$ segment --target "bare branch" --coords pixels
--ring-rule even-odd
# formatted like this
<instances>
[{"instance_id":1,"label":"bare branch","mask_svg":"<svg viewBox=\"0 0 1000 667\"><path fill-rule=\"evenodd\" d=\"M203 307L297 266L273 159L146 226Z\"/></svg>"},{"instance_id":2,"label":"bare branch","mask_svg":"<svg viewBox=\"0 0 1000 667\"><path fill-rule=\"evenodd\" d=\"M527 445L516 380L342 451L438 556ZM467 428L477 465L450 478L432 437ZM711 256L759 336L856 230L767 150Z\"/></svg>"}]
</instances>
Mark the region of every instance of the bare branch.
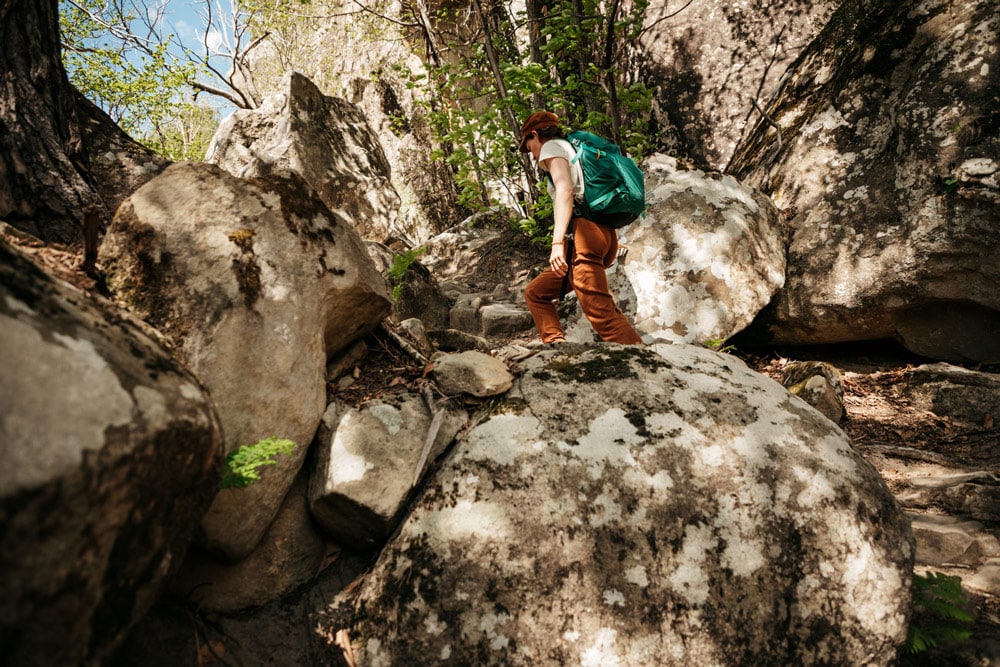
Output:
<instances>
[{"instance_id":1,"label":"bare branch","mask_svg":"<svg viewBox=\"0 0 1000 667\"><path fill-rule=\"evenodd\" d=\"M769 116L765 112L760 106L758 102L754 97L751 100L753 106L760 114L766 123L776 130L776 154L781 152L783 144L780 125Z\"/></svg>"},{"instance_id":2,"label":"bare branch","mask_svg":"<svg viewBox=\"0 0 1000 667\"><path fill-rule=\"evenodd\" d=\"M199 91L214 95L223 98L240 108L248 108L245 98L242 99L229 91L196 81L190 81L189 85Z\"/></svg>"},{"instance_id":3,"label":"bare branch","mask_svg":"<svg viewBox=\"0 0 1000 667\"><path fill-rule=\"evenodd\" d=\"M362 11L399 26L410 28L420 28L421 24L418 22L403 22L380 13L364 5L358 0L352 0L353 3L359 7Z\"/></svg>"},{"instance_id":4,"label":"bare branch","mask_svg":"<svg viewBox=\"0 0 1000 667\"><path fill-rule=\"evenodd\" d=\"M640 36L663 22L671 19L679 14L694 2L694 0L687 0L687 2L677 10L672 13L658 19L649 25L643 27L639 34Z\"/></svg>"}]
</instances>

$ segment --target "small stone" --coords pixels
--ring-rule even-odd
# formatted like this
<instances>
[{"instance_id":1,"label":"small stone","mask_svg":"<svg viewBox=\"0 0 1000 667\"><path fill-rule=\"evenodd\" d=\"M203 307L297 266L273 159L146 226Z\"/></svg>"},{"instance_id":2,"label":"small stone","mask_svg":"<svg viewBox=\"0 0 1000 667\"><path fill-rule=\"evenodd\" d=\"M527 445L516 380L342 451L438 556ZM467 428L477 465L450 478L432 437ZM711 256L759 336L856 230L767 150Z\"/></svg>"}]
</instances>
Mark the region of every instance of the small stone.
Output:
<instances>
[{"instance_id":1,"label":"small stone","mask_svg":"<svg viewBox=\"0 0 1000 667\"><path fill-rule=\"evenodd\" d=\"M513 384L513 377L503 362L487 354L475 351L467 351L462 353L446 355L435 362L434 372L440 389L447 395L466 393L479 397L495 396L507 392Z\"/></svg>"}]
</instances>

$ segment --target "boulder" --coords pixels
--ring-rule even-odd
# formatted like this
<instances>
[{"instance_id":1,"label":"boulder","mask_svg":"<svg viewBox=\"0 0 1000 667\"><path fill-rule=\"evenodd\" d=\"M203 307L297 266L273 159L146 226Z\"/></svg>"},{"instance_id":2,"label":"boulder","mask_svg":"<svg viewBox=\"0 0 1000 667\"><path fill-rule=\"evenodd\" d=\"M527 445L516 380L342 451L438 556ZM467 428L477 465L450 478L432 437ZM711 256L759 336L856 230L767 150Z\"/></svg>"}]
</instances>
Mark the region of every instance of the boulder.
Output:
<instances>
[{"instance_id":1,"label":"boulder","mask_svg":"<svg viewBox=\"0 0 1000 667\"><path fill-rule=\"evenodd\" d=\"M408 251L412 260L406 265L407 254L403 252L395 252L385 245L377 242L367 242L368 251L380 273L388 278L393 287L394 306L393 311L393 319L398 322L415 317L420 318L426 327L437 329L448 325L450 304L443 294L435 277L420 261L421 252L417 250Z\"/></svg>"},{"instance_id":2,"label":"boulder","mask_svg":"<svg viewBox=\"0 0 1000 667\"><path fill-rule=\"evenodd\" d=\"M212 164L177 162L124 201L106 237L99 256L114 296L168 336L179 357L207 384L224 425L226 453L274 435L298 443L294 454L264 468L261 480L244 489L224 489L203 521L205 545L232 562L248 555L273 519L312 441L326 405L325 365L329 359L371 330L389 311L391 301L385 281L376 271L357 232L324 205L315 192L295 172L285 172L248 181L234 177Z\"/></svg>"},{"instance_id":3,"label":"boulder","mask_svg":"<svg viewBox=\"0 0 1000 667\"><path fill-rule=\"evenodd\" d=\"M336 401L327 408L317 440L316 461L309 486L309 505L315 520L327 534L345 546L361 551L368 551L383 544L400 520L407 499L427 466L442 454L468 420L465 411L444 402L432 413L421 396L414 394L403 394L352 408Z\"/></svg>"},{"instance_id":4,"label":"boulder","mask_svg":"<svg viewBox=\"0 0 1000 667\"><path fill-rule=\"evenodd\" d=\"M92 297L48 276L0 239L0 364L5 377L0 384L0 440L3 444L4 465L0 474L0 590L0 634L6 666L104 664L128 631L153 605L168 574L180 564L196 526L218 488L222 446L222 428L207 393L192 374L175 361L153 333L103 299Z\"/></svg>"},{"instance_id":5,"label":"boulder","mask_svg":"<svg viewBox=\"0 0 1000 667\"><path fill-rule=\"evenodd\" d=\"M524 305L508 303L487 303L479 309L478 317L482 335L488 337L503 337L534 330L534 322L530 312Z\"/></svg>"},{"instance_id":6,"label":"boulder","mask_svg":"<svg viewBox=\"0 0 1000 667\"><path fill-rule=\"evenodd\" d=\"M657 154L644 163L648 207L646 215L623 230L622 238L630 250L617 270L619 276L611 284L618 305L632 320L638 332L648 340L658 338L673 342L698 343L727 339L748 326L784 283L785 261L784 233L779 213L766 197L728 176L680 169L674 159Z\"/></svg>"},{"instance_id":7,"label":"boulder","mask_svg":"<svg viewBox=\"0 0 1000 667\"><path fill-rule=\"evenodd\" d=\"M490 397L502 394L512 387L513 377L505 364L497 358L485 353L473 350L463 352L444 354L434 360L434 375L441 391L447 395L469 394L478 397Z\"/></svg>"},{"instance_id":8,"label":"boulder","mask_svg":"<svg viewBox=\"0 0 1000 667\"><path fill-rule=\"evenodd\" d=\"M335 91L362 111L392 167L392 181L401 198L398 227L403 231L398 235L413 247L460 220L464 210L458 203L459 195L451 165L440 157L441 146L435 136L431 98L423 85L413 85L428 75L424 50L411 40L410 27L405 22L397 23L377 14L335 11L319 19L306 13L285 15L281 23L296 36L293 40L265 40L247 54L255 80L265 89L274 89L290 67L304 73L323 91ZM432 7L428 20L437 13Z\"/></svg>"},{"instance_id":9,"label":"boulder","mask_svg":"<svg viewBox=\"0 0 1000 667\"><path fill-rule=\"evenodd\" d=\"M294 170L315 189L326 205L349 222L364 238L382 241L395 232L400 198L391 183L390 167L377 137L372 131L360 109L345 100L323 95L309 79L295 72L288 72L281 81L279 92L264 99L260 107L252 110L238 110L224 120L217 131L207 152L206 161L220 166L236 176L247 178L265 176L284 169Z\"/></svg>"},{"instance_id":10,"label":"boulder","mask_svg":"<svg viewBox=\"0 0 1000 667\"><path fill-rule=\"evenodd\" d=\"M792 229L786 285L754 328L761 337L780 344L818 344L897 337L909 350L931 358L951 361L1000 362L1000 231L994 223L1000 216L1000 137L997 110L1000 105L1000 28L994 0L908 0L883 4L866 16L857 15L857 5L845 4L830 25L791 68L784 86L768 107L768 115L780 129L780 144L774 126L763 122L741 146L728 170L746 182L770 192L776 206L789 212Z\"/></svg>"},{"instance_id":11,"label":"boulder","mask_svg":"<svg viewBox=\"0 0 1000 667\"><path fill-rule=\"evenodd\" d=\"M307 502L307 476L303 470L284 499L274 520L268 528L259 548L235 565L222 562L200 549L192 549L180 570L170 583L171 592L199 609L210 612L231 613L265 605L316 578L329 550L337 548L328 542L312 521Z\"/></svg>"},{"instance_id":12,"label":"boulder","mask_svg":"<svg viewBox=\"0 0 1000 667\"><path fill-rule=\"evenodd\" d=\"M510 394L451 451L362 585L351 630L351 647L358 665L434 664L521 665L537 664L650 665L731 664L735 655L742 664L890 665L906 635L914 548L908 522L874 468L859 456L841 430L772 380L750 371L738 359L694 346L660 344L650 347L607 345L545 349L521 363L525 371Z\"/></svg>"},{"instance_id":13,"label":"boulder","mask_svg":"<svg viewBox=\"0 0 1000 667\"><path fill-rule=\"evenodd\" d=\"M104 229L123 200L169 165L169 160L130 138L106 113L74 88L73 92L76 99L76 111L81 122L81 129L85 135L84 141L89 153L89 170L94 186L100 197L101 210L99 216L100 228Z\"/></svg>"}]
</instances>

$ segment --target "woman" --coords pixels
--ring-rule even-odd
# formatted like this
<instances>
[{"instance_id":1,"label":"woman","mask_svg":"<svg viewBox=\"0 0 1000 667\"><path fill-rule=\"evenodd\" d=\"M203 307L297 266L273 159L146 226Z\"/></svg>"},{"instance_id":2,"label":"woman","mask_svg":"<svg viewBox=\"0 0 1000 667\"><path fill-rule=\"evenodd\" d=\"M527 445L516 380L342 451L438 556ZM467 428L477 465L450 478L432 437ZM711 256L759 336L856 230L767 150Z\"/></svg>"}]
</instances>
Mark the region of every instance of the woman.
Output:
<instances>
[{"instance_id":1,"label":"woman","mask_svg":"<svg viewBox=\"0 0 1000 667\"><path fill-rule=\"evenodd\" d=\"M553 201L554 224L548 268L531 282L525 290L525 299L543 343L565 342L554 300L562 297L565 283L576 292L582 311L603 341L629 344L642 344L641 339L631 324L617 307L609 290L605 269L614 262L617 250L617 236L615 231L580 216L574 211L574 200L582 198L585 184L579 163L574 163L575 150L567 140L555 114L545 111L539 111L530 115L521 128L520 152L531 154L535 162L550 175L548 189ZM573 239L571 256L567 257L567 239ZM568 270L569 280L563 281Z\"/></svg>"}]
</instances>

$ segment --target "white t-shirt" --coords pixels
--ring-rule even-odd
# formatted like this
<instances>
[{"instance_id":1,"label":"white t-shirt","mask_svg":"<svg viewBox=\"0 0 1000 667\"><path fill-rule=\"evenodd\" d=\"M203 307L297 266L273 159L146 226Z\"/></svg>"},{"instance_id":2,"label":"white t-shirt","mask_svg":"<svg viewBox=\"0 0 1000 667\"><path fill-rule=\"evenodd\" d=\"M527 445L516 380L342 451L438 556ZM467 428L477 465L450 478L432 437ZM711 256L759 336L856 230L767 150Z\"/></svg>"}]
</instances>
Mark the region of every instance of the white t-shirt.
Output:
<instances>
[{"instance_id":1,"label":"white t-shirt","mask_svg":"<svg viewBox=\"0 0 1000 667\"><path fill-rule=\"evenodd\" d=\"M581 166L579 162L574 163L573 159L576 155L576 151L567 140L555 138L545 142L540 149L538 161L540 166L543 170L548 171L543 165L544 161L550 158L559 157L566 159L569 164L574 193L574 200L582 200L584 192L584 180ZM555 198L555 188L550 179L546 179L549 193L551 197Z\"/></svg>"}]
</instances>

